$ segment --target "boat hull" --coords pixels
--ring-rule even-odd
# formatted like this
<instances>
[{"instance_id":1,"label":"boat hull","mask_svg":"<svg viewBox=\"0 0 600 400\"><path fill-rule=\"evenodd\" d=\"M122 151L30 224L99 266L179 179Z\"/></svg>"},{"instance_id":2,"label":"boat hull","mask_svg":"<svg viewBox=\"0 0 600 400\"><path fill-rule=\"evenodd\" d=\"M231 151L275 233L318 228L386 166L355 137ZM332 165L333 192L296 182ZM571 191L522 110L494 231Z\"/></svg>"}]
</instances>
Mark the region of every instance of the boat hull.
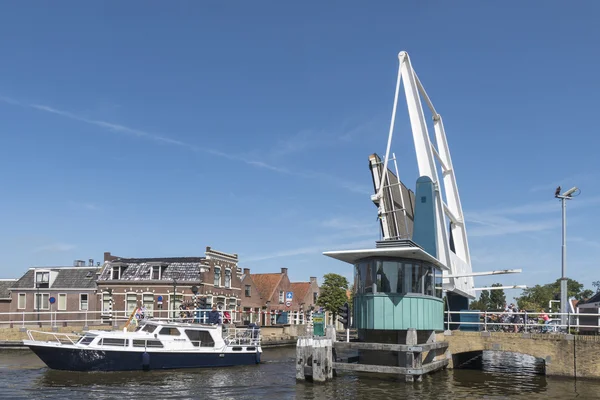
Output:
<instances>
[{"instance_id":1,"label":"boat hull","mask_svg":"<svg viewBox=\"0 0 600 400\"><path fill-rule=\"evenodd\" d=\"M48 346L29 344L27 345L50 369L74 371L120 371L191 368L225 367L243 365L260 364L260 351L254 352L226 352L222 353L214 352L155 352L119 351Z\"/></svg>"}]
</instances>

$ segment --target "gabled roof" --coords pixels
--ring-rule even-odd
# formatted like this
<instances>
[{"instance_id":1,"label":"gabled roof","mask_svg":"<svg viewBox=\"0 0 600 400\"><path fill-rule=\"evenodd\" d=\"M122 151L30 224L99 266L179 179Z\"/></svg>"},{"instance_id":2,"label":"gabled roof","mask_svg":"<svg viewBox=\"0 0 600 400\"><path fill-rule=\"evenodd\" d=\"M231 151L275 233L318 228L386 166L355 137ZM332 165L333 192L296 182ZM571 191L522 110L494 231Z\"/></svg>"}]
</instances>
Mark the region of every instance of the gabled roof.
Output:
<instances>
[{"instance_id":1,"label":"gabled roof","mask_svg":"<svg viewBox=\"0 0 600 400\"><path fill-rule=\"evenodd\" d=\"M279 284L283 277L283 273L265 273L261 274L249 274L253 281L262 298L268 300L272 297L276 288Z\"/></svg>"},{"instance_id":2,"label":"gabled roof","mask_svg":"<svg viewBox=\"0 0 600 400\"><path fill-rule=\"evenodd\" d=\"M0 280L0 299L10 299L10 288L13 287L17 280L15 279L2 279L4 280Z\"/></svg>"},{"instance_id":3,"label":"gabled roof","mask_svg":"<svg viewBox=\"0 0 600 400\"><path fill-rule=\"evenodd\" d=\"M595 294L590 298L584 301L581 301L576 305L580 307L583 305L596 303L600 303L600 292L598 292Z\"/></svg>"},{"instance_id":4,"label":"gabled roof","mask_svg":"<svg viewBox=\"0 0 600 400\"><path fill-rule=\"evenodd\" d=\"M48 268L40 267L30 269L18 280L12 284L12 288L30 289L34 288L34 275L36 270L41 270L58 272L58 273L49 289L92 289L96 288L96 272L98 271L98 267L52 267Z\"/></svg>"},{"instance_id":5,"label":"gabled roof","mask_svg":"<svg viewBox=\"0 0 600 400\"><path fill-rule=\"evenodd\" d=\"M151 280L152 276L152 267L157 262L164 262L167 266L161 273L161 281L192 281L196 282L201 280L202 267L208 268L204 263L205 259L200 257L189 257L185 258L139 259L118 259L106 264L98 280L103 281L111 280L111 275L112 265L116 264L120 265L125 264L126 268L123 270L119 281L130 281ZM134 262L130 262L130 260L138 261L141 260L157 260L138 263ZM186 259L189 262L179 262Z\"/></svg>"},{"instance_id":6,"label":"gabled roof","mask_svg":"<svg viewBox=\"0 0 600 400\"><path fill-rule=\"evenodd\" d=\"M294 282L290 284L290 289L293 293L294 298L299 302L303 300L305 298L311 287L311 283L309 282Z\"/></svg>"}]
</instances>

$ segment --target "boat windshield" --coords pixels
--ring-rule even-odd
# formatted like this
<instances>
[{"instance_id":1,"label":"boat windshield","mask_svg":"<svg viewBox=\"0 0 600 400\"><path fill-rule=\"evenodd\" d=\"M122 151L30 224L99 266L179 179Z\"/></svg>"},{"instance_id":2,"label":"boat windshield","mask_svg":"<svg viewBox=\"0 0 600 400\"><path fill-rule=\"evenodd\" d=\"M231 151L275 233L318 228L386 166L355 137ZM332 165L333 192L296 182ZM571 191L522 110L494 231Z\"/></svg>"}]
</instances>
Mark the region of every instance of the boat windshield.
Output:
<instances>
[{"instance_id":1,"label":"boat windshield","mask_svg":"<svg viewBox=\"0 0 600 400\"><path fill-rule=\"evenodd\" d=\"M84 345L88 345L93 341L96 336L96 335L87 334L79 340L78 344Z\"/></svg>"},{"instance_id":2,"label":"boat windshield","mask_svg":"<svg viewBox=\"0 0 600 400\"><path fill-rule=\"evenodd\" d=\"M157 327L156 325L150 324L145 324L141 329L142 331L152 333Z\"/></svg>"}]
</instances>

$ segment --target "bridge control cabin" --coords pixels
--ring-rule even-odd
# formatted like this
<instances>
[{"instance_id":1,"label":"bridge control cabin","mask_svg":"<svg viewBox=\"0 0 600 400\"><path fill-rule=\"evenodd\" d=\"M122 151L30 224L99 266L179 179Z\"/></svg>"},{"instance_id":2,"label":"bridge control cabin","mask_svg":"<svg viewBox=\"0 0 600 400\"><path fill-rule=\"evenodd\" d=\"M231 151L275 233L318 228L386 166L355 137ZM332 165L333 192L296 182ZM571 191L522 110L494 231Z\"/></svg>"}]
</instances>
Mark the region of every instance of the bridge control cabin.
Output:
<instances>
[{"instance_id":1,"label":"bridge control cabin","mask_svg":"<svg viewBox=\"0 0 600 400\"><path fill-rule=\"evenodd\" d=\"M375 330L392 331L412 329L425 330L443 330L443 318L444 306L442 296L442 272L446 267L415 243L409 240L377 242L375 249L336 251L326 252L325 255L354 265L354 286L353 309L354 325L359 331L359 336L362 330Z\"/></svg>"}]
</instances>

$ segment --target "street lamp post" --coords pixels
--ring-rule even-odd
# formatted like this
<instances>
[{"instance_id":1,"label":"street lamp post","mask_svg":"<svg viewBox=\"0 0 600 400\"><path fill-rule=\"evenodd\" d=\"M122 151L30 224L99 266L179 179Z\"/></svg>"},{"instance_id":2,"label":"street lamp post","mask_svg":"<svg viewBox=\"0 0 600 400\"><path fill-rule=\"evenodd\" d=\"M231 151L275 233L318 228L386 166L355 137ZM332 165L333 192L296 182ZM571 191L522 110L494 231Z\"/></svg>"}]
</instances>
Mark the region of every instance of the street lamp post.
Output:
<instances>
[{"instance_id":1,"label":"street lamp post","mask_svg":"<svg viewBox=\"0 0 600 400\"><path fill-rule=\"evenodd\" d=\"M560 311L561 313L560 320L563 327L567 325L567 317L568 307L567 309L568 297L567 284L568 280L566 276L566 200L572 199L572 194L580 190L576 187L572 188L560 195L561 188L559 185L555 192L555 197L561 200L562 206L562 247L561 245L562 255L561 282L560 283Z\"/></svg>"},{"instance_id":2,"label":"street lamp post","mask_svg":"<svg viewBox=\"0 0 600 400\"><path fill-rule=\"evenodd\" d=\"M176 311L175 310L176 289L177 282L176 279L173 279L173 300L172 300L173 320L175 320Z\"/></svg>"}]
</instances>

